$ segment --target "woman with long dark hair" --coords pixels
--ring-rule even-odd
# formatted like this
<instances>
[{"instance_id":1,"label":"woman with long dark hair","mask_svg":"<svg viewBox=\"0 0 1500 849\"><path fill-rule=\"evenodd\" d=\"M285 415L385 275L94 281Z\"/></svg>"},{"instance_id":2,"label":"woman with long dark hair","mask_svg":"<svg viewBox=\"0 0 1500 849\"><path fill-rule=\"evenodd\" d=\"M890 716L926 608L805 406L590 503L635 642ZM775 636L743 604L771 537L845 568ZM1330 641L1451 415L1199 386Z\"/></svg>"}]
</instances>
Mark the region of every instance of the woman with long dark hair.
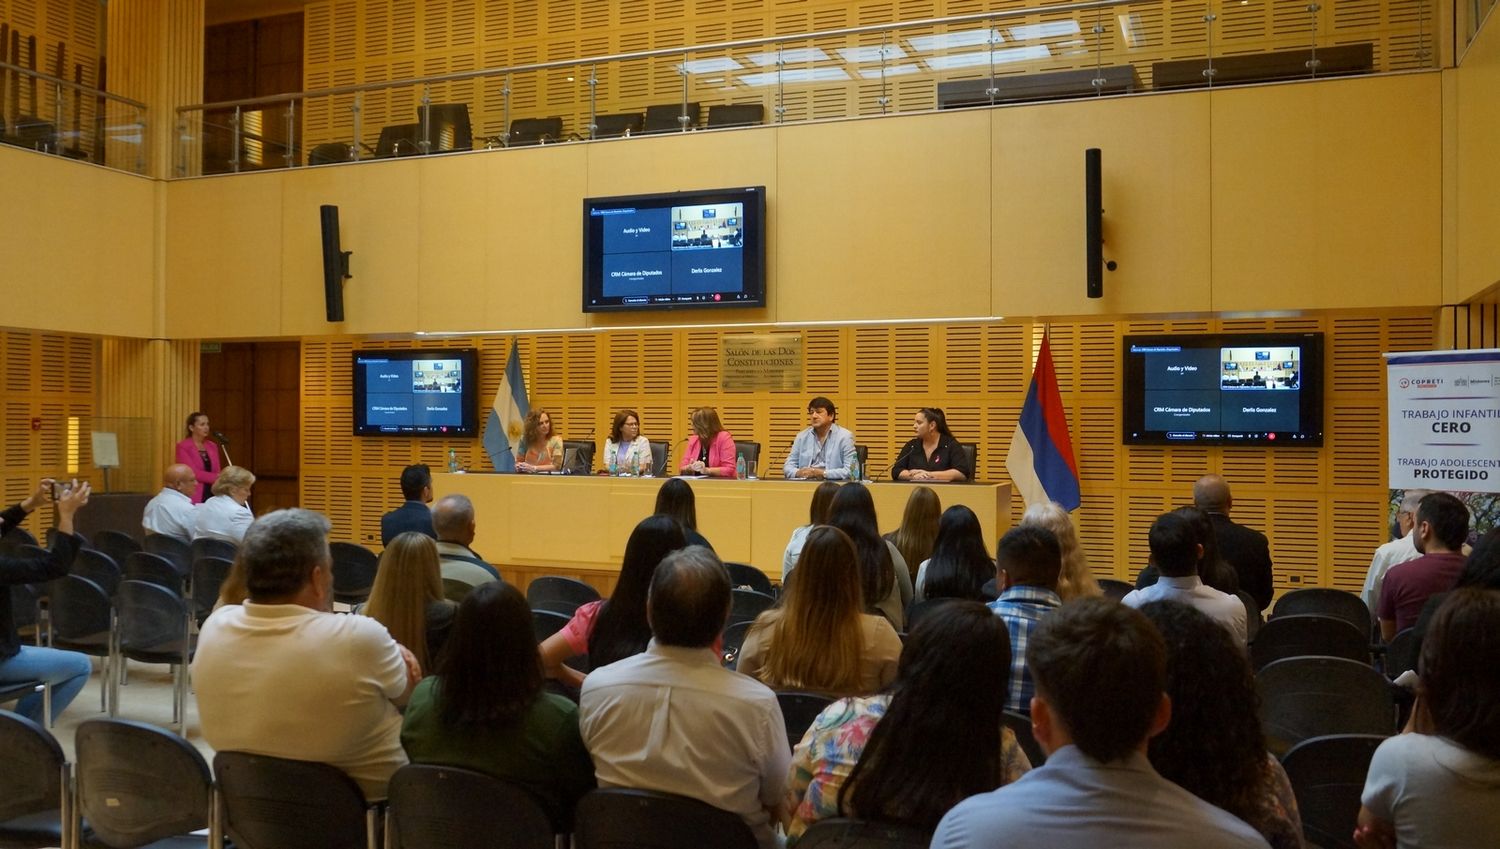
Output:
<instances>
[{"instance_id":1,"label":"woman with long dark hair","mask_svg":"<svg viewBox=\"0 0 1500 849\"><path fill-rule=\"evenodd\" d=\"M784 584L796 565L808 535L815 526L826 524L830 506L840 484L836 482L824 480L814 489L809 508L809 523L794 529L784 553L782 579Z\"/></svg>"},{"instance_id":2,"label":"woman with long dark hair","mask_svg":"<svg viewBox=\"0 0 1500 849\"><path fill-rule=\"evenodd\" d=\"M1005 623L979 602L956 601L945 607L944 615L923 619L907 640L894 684L881 695L837 701L819 715L795 749L789 779L787 808L793 812L788 830L789 844L818 819L841 816L904 824L931 831L950 808L971 795L987 792L1017 779L1031 767L1012 733L999 722L1008 691L1011 647Z\"/></svg>"},{"instance_id":3,"label":"woman with long dark hair","mask_svg":"<svg viewBox=\"0 0 1500 849\"><path fill-rule=\"evenodd\" d=\"M943 409L934 407L919 408L914 417L912 429L915 436L904 445L892 467L891 474L893 480L961 482L974 479L974 474L967 453L957 441L949 429Z\"/></svg>"},{"instance_id":4,"label":"woman with long dark hair","mask_svg":"<svg viewBox=\"0 0 1500 849\"><path fill-rule=\"evenodd\" d=\"M938 531L939 521L942 509L940 500L934 490L929 487L918 485L913 488L905 505L900 526L885 537L893 543L907 565L911 578L915 581L917 575L910 571L931 557Z\"/></svg>"},{"instance_id":5,"label":"woman with long dark hair","mask_svg":"<svg viewBox=\"0 0 1500 849\"><path fill-rule=\"evenodd\" d=\"M686 545L683 532L677 521L668 515L656 514L639 522L628 539L616 586L609 599L587 603L579 607L567 625L542 643L540 651L545 674L576 690L581 686L585 675L563 663L570 657L587 654L592 668L597 668L644 651L651 637L651 630L646 617L647 592L657 566L667 554Z\"/></svg>"},{"instance_id":6,"label":"woman with long dark hair","mask_svg":"<svg viewBox=\"0 0 1500 849\"><path fill-rule=\"evenodd\" d=\"M981 526L977 517L969 507L956 504L944 511L940 518L938 532L931 559L922 563L919 568L915 590L916 600L950 598L986 601L982 589L985 583L996 578L996 565L986 549Z\"/></svg>"},{"instance_id":7,"label":"woman with long dark hair","mask_svg":"<svg viewBox=\"0 0 1500 849\"><path fill-rule=\"evenodd\" d=\"M906 607L912 599L913 591L907 566L894 545L880 536L873 499L867 487L859 483L852 482L840 486L830 506L828 523L846 533L855 545L860 569L860 581L865 609L883 614L899 632L904 629Z\"/></svg>"},{"instance_id":8,"label":"woman with long dark hair","mask_svg":"<svg viewBox=\"0 0 1500 849\"><path fill-rule=\"evenodd\" d=\"M579 733L577 706L566 698L545 692L530 610L524 596L509 583L491 582L477 586L460 604L447 650L438 658L437 674L417 684L405 711L400 738L412 762L464 767L524 786L543 802L555 823L565 823L577 799L595 785L593 765Z\"/></svg>"},{"instance_id":9,"label":"woman with long dark hair","mask_svg":"<svg viewBox=\"0 0 1500 849\"><path fill-rule=\"evenodd\" d=\"M712 549L712 545L696 528L696 506L695 495L690 485L683 480L672 478L663 482L658 491L654 512L672 517L679 523L687 540L686 545L700 545Z\"/></svg>"},{"instance_id":10,"label":"woman with long dark hair","mask_svg":"<svg viewBox=\"0 0 1500 849\"><path fill-rule=\"evenodd\" d=\"M1300 820L1288 778L1275 758L1268 754L1258 713L1259 701L1254 674L1240 644L1220 623L1194 608L1177 602L1149 602L1140 608L1163 636L1167 650L1167 692L1173 708L1168 729L1149 740L1148 757L1158 773L1204 800L1235 815L1259 831L1274 849L1300 849L1302 842Z\"/></svg>"}]
</instances>

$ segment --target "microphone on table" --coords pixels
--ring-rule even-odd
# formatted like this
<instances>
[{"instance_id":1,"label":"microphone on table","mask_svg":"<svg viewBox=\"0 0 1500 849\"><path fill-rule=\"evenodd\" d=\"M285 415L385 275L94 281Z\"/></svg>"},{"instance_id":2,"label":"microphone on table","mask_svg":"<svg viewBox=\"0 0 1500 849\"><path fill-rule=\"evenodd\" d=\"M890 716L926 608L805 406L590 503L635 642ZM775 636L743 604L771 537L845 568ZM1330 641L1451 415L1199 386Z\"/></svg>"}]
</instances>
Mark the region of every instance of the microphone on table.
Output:
<instances>
[{"instance_id":1,"label":"microphone on table","mask_svg":"<svg viewBox=\"0 0 1500 849\"><path fill-rule=\"evenodd\" d=\"M894 478L896 466L898 465L916 449L917 445L921 445L919 441L916 445L909 445L907 449L901 453L895 461L891 465L889 471Z\"/></svg>"}]
</instances>

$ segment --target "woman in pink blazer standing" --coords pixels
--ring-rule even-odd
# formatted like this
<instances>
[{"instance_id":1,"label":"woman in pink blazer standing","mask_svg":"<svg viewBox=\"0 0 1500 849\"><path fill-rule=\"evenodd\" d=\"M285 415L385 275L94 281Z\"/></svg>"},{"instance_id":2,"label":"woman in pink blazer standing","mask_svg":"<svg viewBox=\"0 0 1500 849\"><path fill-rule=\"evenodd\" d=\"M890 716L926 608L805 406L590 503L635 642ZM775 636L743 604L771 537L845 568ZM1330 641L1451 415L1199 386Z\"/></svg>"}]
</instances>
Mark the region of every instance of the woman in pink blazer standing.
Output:
<instances>
[{"instance_id":1,"label":"woman in pink blazer standing","mask_svg":"<svg viewBox=\"0 0 1500 849\"><path fill-rule=\"evenodd\" d=\"M176 445L176 462L190 467L200 485L193 491L192 500L195 505L201 503L209 497L211 488L222 468L221 453L218 444L208 438L211 431L209 420L205 413L195 411L188 416L186 424L187 436Z\"/></svg>"},{"instance_id":2,"label":"woman in pink blazer standing","mask_svg":"<svg viewBox=\"0 0 1500 849\"><path fill-rule=\"evenodd\" d=\"M679 466L679 473L731 478L736 477L736 458L735 443L731 434L724 429L715 408L706 406L695 409L689 416L694 433L689 439Z\"/></svg>"}]
</instances>

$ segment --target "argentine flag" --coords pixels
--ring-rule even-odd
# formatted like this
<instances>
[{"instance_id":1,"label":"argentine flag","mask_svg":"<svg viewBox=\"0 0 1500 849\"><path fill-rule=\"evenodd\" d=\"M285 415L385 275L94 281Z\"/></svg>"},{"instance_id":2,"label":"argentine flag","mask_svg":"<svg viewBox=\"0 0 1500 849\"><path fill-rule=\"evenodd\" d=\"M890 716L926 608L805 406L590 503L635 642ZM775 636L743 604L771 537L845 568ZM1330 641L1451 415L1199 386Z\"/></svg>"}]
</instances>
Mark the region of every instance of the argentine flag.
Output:
<instances>
[{"instance_id":1,"label":"argentine flag","mask_svg":"<svg viewBox=\"0 0 1500 849\"><path fill-rule=\"evenodd\" d=\"M1068 426L1051 354L1048 333L1044 333L1030 385L1006 458L1006 468L1026 505L1051 500L1072 512L1080 503L1080 480L1070 441Z\"/></svg>"},{"instance_id":2,"label":"argentine flag","mask_svg":"<svg viewBox=\"0 0 1500 849\"><path fill-rule=\"evenodd\" d=\"M529 403L519 357L518 340L514 340L510 352L502 381L493 400L485 428L482 443L497 472L514 472L516 461L514 451L521 438L524 420L529 412Z\"/></svg>"}]
</instances>

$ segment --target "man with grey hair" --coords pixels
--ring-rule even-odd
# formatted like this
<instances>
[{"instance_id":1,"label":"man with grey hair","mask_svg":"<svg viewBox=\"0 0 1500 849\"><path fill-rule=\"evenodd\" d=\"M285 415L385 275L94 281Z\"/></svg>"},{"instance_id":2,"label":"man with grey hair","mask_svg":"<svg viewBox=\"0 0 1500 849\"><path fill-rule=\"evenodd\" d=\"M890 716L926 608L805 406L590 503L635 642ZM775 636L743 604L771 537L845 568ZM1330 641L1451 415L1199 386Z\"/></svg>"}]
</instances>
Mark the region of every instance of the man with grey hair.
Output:
<instances>
[{"instance_id":1,"label":"man with grey hair","mask_svg":"<svg viewBox=\"0 0 1500 849\"><path fill-rule=\"evenodd\" d=\"M1400 534L1396 538L1378 547L1373 557L1361 594L1367 606L1372 612L1378 610L1380 594L1386 573L1394 566L1421 557L1416 547L1414 537L1416 511L1421 499L1431 491L1423 489L1408 489L1404 494L1398 506L1395 522Z\"/></svg>"},{"instance_id":2,"label":"man with grey hair","mask_svg":"<svg viewBox=\"0 0 1500 849\"><path fill-rule=\"evenodd\" d=\"M580 731L594 761L599 786L637 788L689 796L741 816L754 833L763 849L776 847L775 823L779 821L790 757L783 718L774 692L750 677L723 668L712 647L728 616L732 589L726 569L712 551L699 545L670 553L655 570L649 590L647 615L654 636L645 652L595 670L584 680L580 701Z\"/></svg>"},{"instance_id":3,"label":"man with grey hair","mask_svg":"<svg viewBox=\"0 0 1500 849\"><path fill-rule=\"evenodd\" d=\"M499 572L470 548L476 534L475 511L471 500L463 494L452 494L439 499L432 510L432 521L436 533L441 572L446 598L459 603L477 585L501 579Z\"/></svg>"},{"instance_id":4,"label":"man with grey hair","mask_svg":"<svg viewBox=\"0 0 1500 849\"><path fill-rule=\"evenodd\" d=\"M1266 609L1271 603L1274 592L1273 567L1266 535L1250 528L1231 521L1232 496L1227 482L1221 475L1211 474L1198 479L1193 488L1194 505L1208 515L1212 524L1220 556L1233 567L1238 577L1239 589L1250 595L1260 610Z\"/></svg>"},{"instance_id":5,"label":"man with grey hair","mask_svg":"<svg viewBox=\"0 0 1500 849\"><path fill-rule=\"evenodd\" d=\"M360 615L333 615L331 560L327 539L330 523L320 513L288 508L263 515L248 529L238 551L250 597L243 605L218 609L203 625L192 669L204 739L214 750L246 752L330 764L352 776L369 800L384 798L389 777L407 761L400 739L401 717L396 708L423 675L413 654L395 642L380 622Z\"/></svg>"}]
</instances>

